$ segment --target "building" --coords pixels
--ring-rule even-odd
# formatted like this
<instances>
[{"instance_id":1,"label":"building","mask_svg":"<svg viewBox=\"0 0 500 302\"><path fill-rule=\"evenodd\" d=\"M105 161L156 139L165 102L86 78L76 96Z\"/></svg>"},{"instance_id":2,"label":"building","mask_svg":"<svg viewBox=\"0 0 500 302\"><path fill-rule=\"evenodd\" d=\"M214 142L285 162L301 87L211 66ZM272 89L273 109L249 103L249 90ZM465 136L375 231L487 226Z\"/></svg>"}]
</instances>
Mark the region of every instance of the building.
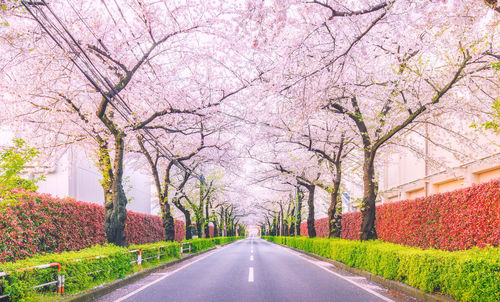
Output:
<instances>
[{"instance_id":1,"label":"building","mask_svg":"<svg viewBox=\"0 0 500 302\"><path fill-rule=\"evenodd\" d=\"M44 168L44 173L46 180L39 183L39 192L45 192L60 197L70 197L79 200L104 205L104 193L99 181L101 177L97 169L88 158L83 150L75 146L71 146L60 158L55 166ZM126 209L145 214L151 214L152 207L151 204L152 200L151 191L152 181L150 176L136 170L129 168L125 164L124 179L124 189L129 202Z\"/></svg>"},{"instance_id":2,"label":"building","mask_svg":"<svg viewBox=\"0 0 500 302\"><path fill-rule=\"evenodd\" d=\"M380 170L380 197L382 202L391 202L428 196L433 194L451 191L476 184L487 182L496 178L500 178L500 137L493 134L483 133L473 130L469 130L458 125L459 132L464 134L462 142L452 139L444 132L431 133L426 129L426 135L429 139L415 136L412 141L415 148L411 151L407 148L398 148L384 154ZM470 123L465 122L464 125L470 129ZM434 142L443 142L441 145Z\"/></svg>"},{"instance_id":3,"label":"building","mask_svg":"<svg viewBox=\"0 0 500 302\"><path fill-rule=\"evenodd\" d=\"M89 158L83 149L75 145L68 148L59 158L52 163L38 164L32 167L27 167L27 171L28 177L34 177L37 175L45 175L45 180L38 183L39 187L38 192L47 193L61 198L70 197L81 201L94 203L104 205L104 193L99 181L101 177L96 167ZM151 191L152 183L152 179L149 175L131 167L132 165L125 164L124 179L124 187L128 200L127 209L137 212L147 214L152 214L152 196ZM0 131L0 146L9 146L14 136L12 132L4 130Z\"/></svg>"}]
</instances>

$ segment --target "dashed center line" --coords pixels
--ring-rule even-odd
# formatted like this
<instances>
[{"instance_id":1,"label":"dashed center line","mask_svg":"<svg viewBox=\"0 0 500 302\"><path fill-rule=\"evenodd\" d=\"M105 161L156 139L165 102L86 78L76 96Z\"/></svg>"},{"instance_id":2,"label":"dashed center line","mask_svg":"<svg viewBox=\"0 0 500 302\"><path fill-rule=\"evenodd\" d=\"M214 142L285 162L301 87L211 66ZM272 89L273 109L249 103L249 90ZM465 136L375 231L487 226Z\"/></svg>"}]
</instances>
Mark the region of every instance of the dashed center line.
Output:
<instances>
[{"instance_id":1,"label":"dashed center line","mask_svg":"<svg viewBox=\"0 0 500 302\"><path fill-rule=\"evenodd\" d=\"M250 261L253 261L254 259L253 255L250 256Z\"/></svg>"},{"instance_id":2,"label":"dashed center line","mask_svg":"<svg viewBox=\"0 0 500 302\"><path fill-rule=\"evenodd\" d=\"M249 270L248 282L254 282L254 272L253 267L250 267Z\"/></svg>"}]
</instances>

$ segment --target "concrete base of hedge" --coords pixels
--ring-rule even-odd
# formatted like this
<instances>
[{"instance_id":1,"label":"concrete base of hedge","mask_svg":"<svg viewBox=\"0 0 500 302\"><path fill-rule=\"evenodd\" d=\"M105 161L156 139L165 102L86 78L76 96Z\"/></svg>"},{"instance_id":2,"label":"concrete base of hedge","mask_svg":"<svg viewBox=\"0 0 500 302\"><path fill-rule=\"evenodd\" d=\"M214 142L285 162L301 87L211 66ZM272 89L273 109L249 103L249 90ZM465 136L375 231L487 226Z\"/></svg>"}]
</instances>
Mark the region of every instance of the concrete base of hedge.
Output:
<instances>
[{"instance_id":1,"label":"concrete base of hedge","mask_svg":"<svg viewBox=\"0 0 500 302\"><path fill-rule=\"evenodd\" d=\"M93 301L117 289L130 284L138 280L146 277L153 273L166 268L182 262L189 259L216 249L215 247L209 249L192 254L179 259L175 259L158 265L150 268L145 269L122 278L91 289L87 291L69 296L65 297L60 301L83 302ZM221 246L230 244L235 242L238 240L221 245Z\"/></svg>"},{"instance_id":2,"label":"concrete base of hedge","mask_svg":"<svg viewBox=\"0 0 500 302\"><path fill-rule=\"evenodd\" d=\"M351 267L341 262L298 249L266 240L267 242L281 246L301 253L322 261L328 262L338 268L360 276L362 276L387 288L395 290L417 299L420 301L429 302L448 302L457 301L452 298L447 296L440 295L427 293L419 289L415 288L403 283L394 280L390 280L366 271L361 270L357 268Z\"/></svg>"}]
</instances>

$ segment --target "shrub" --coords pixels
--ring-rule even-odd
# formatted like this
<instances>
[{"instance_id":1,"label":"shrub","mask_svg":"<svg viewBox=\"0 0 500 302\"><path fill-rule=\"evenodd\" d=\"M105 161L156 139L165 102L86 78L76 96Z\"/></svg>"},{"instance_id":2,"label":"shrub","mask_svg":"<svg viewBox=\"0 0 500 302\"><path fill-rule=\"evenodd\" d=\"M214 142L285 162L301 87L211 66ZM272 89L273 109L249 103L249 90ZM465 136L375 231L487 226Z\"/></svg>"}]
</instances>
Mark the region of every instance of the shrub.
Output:
<instances>
[{"instance_id":1,"label":"shrub","mask_svg":"<svg viewBox=\"0 0 500 302\"><path fill-rule=\"evenodd\" d=\"M33 179L28 179L21 177L21 173L23 172L25 165L38 157L39 153L35 148L27 146L24 140L20 139L13 139L12 141L14 146L7 148L0 153L0 194L4 197L1 201L5 203L5 201L13 201L8 196L13 188L22 188L28 190L35 191L38 189L37 182L44 179L44 176Z\"/></svg>"},{"instance_id":2,"label":"shrub","mask_svg":"<svg viewBox=\"0 0 500 302\"><path fill-rule=\"evenodd\" d=\"M57 274L66 276L65 292L70 294L88 289L100 284L122 278L141 268L136 266L138 250L142 251L142 268L156 265L180 257L180 244L176 242L156 242L151 244L134 244L126 248L109 245L95 246L77 251L69 251L58 254L50 254L36 255L31 258L0 264L0 272L10 272L7 278L0 277L0 295L8 294L11 300L16 300L34 301L40 298L36 293L43 292L54 292L54 287L42 289L38 291L33 290L33 286L56 280ZM223 244L235 241L243 237L218 237L216 238L202 238L190 240L193 253L208 249L218 244ZM51 268L22 271L17 272L16 270L48 263L59 263L62 268L60 272Z\"/></svg>"},{"instance_id":3,"label":"shrub","mask_svg":"<svg viewBox=\"0 0 500 302\"><path fill-rule=\"evenodd\" d=\"M209 249L215 247L215 245L221 245L229 243L237 240L243 238L243 236L234 236L230 237L226 237L204 238L196 238L189 240L184 240L182 241L183 243L187 242L191 243L191 252L194 253Z\"/></svg>"},{"instance_id":4,"label":"shrub","mask_svg":"<svg viewBox=\"0 0 500 302\"><path fill-rule=\"evenodd\" d=\"M204 250L214 247L215 247L215 242L210 238L193 238L195 239L185 240L181 241L184 242L189 242L191 245L191 252L194 253Z\"/></svg>"},{"instance_id":5,"label":"shrub","mask_svg":"<svg viewBox=\"0 0 500 302\"><path fill-rule=\"evenodd\" d=\"M316 236L319 237L328 237L329 226L329 222L328 217L324 217L324 218L317 219L315 220L315 224ZM301 226L301 235L304 236L308 236L308 231L307 222L302 222L300 228Z\"/></svg>"},{"instance_id":6,"label":"shrub","mask_svg":"<svg viewBox=\"0 0 500 302\"><path fill-rule=\"evenodd\" d=\"M95 245L101 245L106 243L106 238L104 230L104 207L99 205L77 201L72 199L63 199L55 198L49 195L23 191L15 191L18 203L5 207L0 207L0 262L12 261L45 252L49 253L83 249ZM157 216L135 213L128 210L125 231L129 244L140 244L164 240L165 236L161 218ZM176 221L176 231L184 228L182 221ZM181 241L185 232L176 234L176 240Z\"/></svg>"},{"instance_id":7,"label":"shrub","mask_svg":"<svg viewBox=\"0 0 500 302\"><path fill-rule=\"evenodd\" d=\"M175 226L175 241L180 242L185 238L186 230L185 226L185 222L181 220L175 220L174 224Z\"/></svg>"},{"instance_id":8,"label":"shrub","mask_svg":"<svg viewBox=\"0 0 500 302\"><path fill-rule=\"evenodd\" d=\"M427 292L439 292L443 294L452 296L459 301L500 301L500 248L490 247L483 249L475 248L464 251L444 251L431 249L427 250L378 241L367 241L363 242L339 239L333 239L297 237L278 237L266 236L262 237L273 242L293 247L344 263L349 266L358 268L386 278L400 281Z\"/></svg>"},{"instance_id":9,"label":"shrub","mask_svg":"<svg viewBox=\"0 0 500 302\"><path fill-rule=\"evenodd\" d=\"M233 236L231 237L217 237L213 238L213 240L216 245L222 245L241 239L245 237L241 236Z\"/></svg>"},{"instance_id":10,"label":"shrub","mask_svg":"<svg viewBox=\"0 0 500 302\"><path fill-rule=\"evenodd\" d=\"M432 195L428 197L383 204L376 207L376 228L379 239L383 241L423 248L433 248L452 251L457 250L469 249L475 246L482 247L489 245L496 246L500 245L500 184L500 180L495 180L490 182L450 192ZM342 214L342 231L341 238L355 240L359 239L359 235L361 224L361 212L355 212ZM326 237L328 233L328 218L323 218L315 221L317 237ZM307 225L305 221L301 225L301 235L307 236Z\"/></svg>"},{"instance_id":11,"label":"shrub","mask_svg":"<svg viewBox=\"0 0 500 302\"><path fill-rule=\"evenodd\" d=\"M0 295L9 294L11 300L38 300L33 286L47 282L54 281L57 274L64 275L66 279L65 284L65 292L70 294L88 289L94 286L120 278L132 273L136 264L132 261L137 260L137 253L124 253L136 249L142 249L143 266L150 266L179 257L179 242L157 242L152 244L132 245L129 249L110 245L96 246L78 251L72 251L55 254L38 255L31 258L8 263L0 264L0 271L11 272L6 279L3 292L0 289ZM25 268L48 263L60 263L62 268L59 273L52 269L38 269L27 271L16 272L17 269ZM160 248L160 259L158 259L158 248Z\"/></svg>"}]
</instances>

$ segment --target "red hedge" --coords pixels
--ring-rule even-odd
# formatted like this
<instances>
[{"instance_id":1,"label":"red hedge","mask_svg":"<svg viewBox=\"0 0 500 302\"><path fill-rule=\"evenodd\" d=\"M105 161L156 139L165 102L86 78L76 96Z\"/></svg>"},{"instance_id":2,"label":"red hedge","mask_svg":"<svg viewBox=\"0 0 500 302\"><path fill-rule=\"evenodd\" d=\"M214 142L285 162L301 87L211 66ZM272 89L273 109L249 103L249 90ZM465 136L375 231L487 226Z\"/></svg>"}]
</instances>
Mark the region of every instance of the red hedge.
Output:
<instances>
[{"instance_id":1,"label":"red hedge","mask_svg":"<svg viewBox=\"0 0 500 302\"><path fill-rule=\"evenodd\" d=\"M324 218L317 219L315 220L315 224L316 236L319 237L326 237L328 236L329 226L328 217L324 217ZM308 236L308 231L307 222L302 222L300 226L301 228L301 236Z\"/></svg>"},{"instance_id":2,"label":"red hedge","mask_svg":"<svg viewBox=\"0 0 500 302\"><path fill-rule=\"evenodd\" d=\"M500 242L500 179L494 181L450 192L432 195L427 197L384 204L377 206L376 219L376 228L379 239L383 241L424 248L433 248L445 250L458 250L467 249L475 246L483 247L487 245L498 246ZM360 212L342 214L342 238L354 240L359 239L361 216ZM328 227L327 218L316 220L316 231L318 236L326 237L327 233L322 230ZM307 226L304 221L301 225L302 235L307 236Z\"/></svg>"},{"instance_id":3,"label":"red hedge","mask_svg":"<svg viewBox=\"0 0 500 302\"><path fill-rule=\"evenodd\" d=\"M59 252L69 250L79 250L93 245L106 243L106 238L104 230L104 206L69 199L59 199L46 194L41 194L29 192L18 192L19 200L14 206L0 208L0 262L10 261L30 256L34 254L46 252ZM125 231L128 243L133 244L140 244L164 240L165 234L162 225L162 220L159 216L147 215L128 211ZM184 235L180 232L179 237Z\"/></svg>"},{"instance_id":4,"label":"red hedge","mask_svg":"<svg viewBox=\"0 0 500 302\"><path fill-rule=\"evenodd\" d=\"M346 239L355 240L359 240L361 227L361 221L362 221L360 212L353 212L349 213L346 213L342 215L342 227L341 238ZM377 208L377 213L378 211L378 206ZM375 215L378 216L378 213Z\"/></svg>"},{"instance_id":5,"label":"red hedge","mask_svg":"<svg viewBox=\"0 0 500 302\"><path fill-rule=\"evenodd\" d=\"M185 226L185 222L181 220L175 220L175 241L179 242L185 239L185 235L186 231Z\"/></svg>"}]
</instances>

